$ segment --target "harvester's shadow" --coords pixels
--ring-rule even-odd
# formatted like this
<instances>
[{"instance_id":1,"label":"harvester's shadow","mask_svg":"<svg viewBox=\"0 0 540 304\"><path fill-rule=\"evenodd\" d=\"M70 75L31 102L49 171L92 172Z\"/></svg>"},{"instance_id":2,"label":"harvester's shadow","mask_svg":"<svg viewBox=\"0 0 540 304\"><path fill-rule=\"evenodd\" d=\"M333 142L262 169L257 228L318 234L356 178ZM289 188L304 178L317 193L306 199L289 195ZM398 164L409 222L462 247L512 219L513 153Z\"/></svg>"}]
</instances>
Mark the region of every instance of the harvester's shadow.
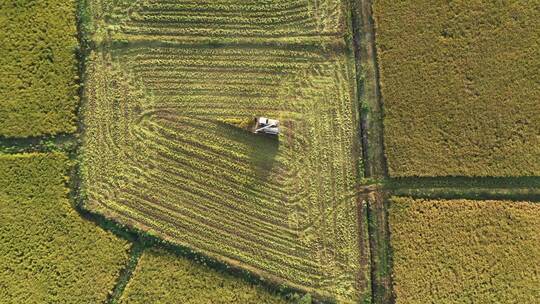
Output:
<instances>
[{"instance_id":1,"label":"harvester's shadow","mask_svg":"<svg viewBox=\"0 0 540 304\"><path fill-rule=\"evenodd\" d=\"M243 147L248 151L246 154L250 161L249 165L257 179L262 182L266 182L277 162L276 157L279 151L280 140L278 136L275 136L263 134L255 134L245 129L232 126L228 124L219 122L220 127L223 131L221 135L224 137L224 140L235 142L239 145Z\"/></svg>"}]
</instances>

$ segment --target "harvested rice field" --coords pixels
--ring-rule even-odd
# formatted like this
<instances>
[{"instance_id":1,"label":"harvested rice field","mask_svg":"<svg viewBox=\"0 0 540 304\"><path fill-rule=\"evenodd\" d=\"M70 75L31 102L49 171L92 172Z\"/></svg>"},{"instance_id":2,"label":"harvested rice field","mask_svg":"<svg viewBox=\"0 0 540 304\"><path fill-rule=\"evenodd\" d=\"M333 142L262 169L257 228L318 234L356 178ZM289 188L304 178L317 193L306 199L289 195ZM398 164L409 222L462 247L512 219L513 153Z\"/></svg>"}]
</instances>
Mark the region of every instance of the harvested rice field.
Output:
<instances>
[{"instance_id":1,"label":"harvested rice field","mask_svg":"<svg viewBox=\"0 0 540 304\"><path fill-rule=\"evenodd\" d=\"M356 195L359 178L362 174L360 147L358 143L358 107L355 97L354 67L348 42L338 30L324 35L326 20L326 9L332 9L341 17L341 6L321 4L316 17L312 7L300 5L292 11L301 19L312 18L300 27L291 27L311 37L277 44L275 38L287 36L277 30L271 39L256 41L246 36L255 35L256 31L217 31L213 28L204 34L219 40L219 44L193 40L185 35L198 36L197 31L171 32L171 22L198 24L197 18L183 20L180 15L185 9L169 10L166 21L151 17L150 13L166 9L162 5L150 0L143 5L127 9L121 5L106 9L94 7L96 23L108 21L124 35L120 41L114 32L101 41L102 47L91 55L85 92L87 100L83 110L85 130L83 145L83 177L89 210L231 264L242 267L275 282L282 282L325 298L351 303L369 297L369 260L366 215ZM271 117L280 120L282 133L275 137L257 135L231 122L249 120L257 116ZM126 25L140 25L142 12L155 27L139 27L159 31L145 33L145 42L129 35ZM248 18L265 13L248 5L241 6L234 1L224 1L219 5L226 11L239 11ZM206 16L216 24L241 21L223 14ZM289 5L282 1L269 1L268 9ZM111 20L95 12L119 12ZM263 19L257 27L264 30L267 25ZM339 16L338 23L345 24L346 20ZM164 42L162 35L173 37ZM104 38L97 31L93 37Z\"/></svg>"},{"instance_id":2,"label":"harvested rice field","mask_svg":"<svg viewBox=\"0 0 540 304\"><path fill-rule=\"evenodd\" d=\"M191 42L240 43L248 41L260 43L266 43L272 41L305 43L318 41L321 37L342 36L346 29L346 3L340 0L323 0L319 1L303 0L284 1L280 0L249 1L239 0L227 0L207 1L200 3L188 0L164 1L148 0L140 1L120 0L94 0L89 4L97 18L95 23L100 25L97 31L100 38L107 34L118 41L176 41L182 43Z\"/></svg>"}]
</instances>

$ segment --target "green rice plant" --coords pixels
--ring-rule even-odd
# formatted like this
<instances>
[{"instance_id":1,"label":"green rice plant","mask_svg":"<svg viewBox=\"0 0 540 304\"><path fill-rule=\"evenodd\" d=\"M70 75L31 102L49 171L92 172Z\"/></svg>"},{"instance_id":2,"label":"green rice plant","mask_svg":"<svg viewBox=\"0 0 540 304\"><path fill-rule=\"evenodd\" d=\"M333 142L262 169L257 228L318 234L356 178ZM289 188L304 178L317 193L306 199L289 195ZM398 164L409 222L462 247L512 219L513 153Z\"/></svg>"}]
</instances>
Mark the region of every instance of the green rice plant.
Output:
<instances>
[{"instance_id":1,"label":"green rice plant","mask_svg":"<svg viewBox=\"0 0 540 304\"><path fill-rule=\"evenodd\" d=\"M199 304L204 303L257 304L261 303L272 304L289 303L284 298L270 293L261 287L234 277L228 274L213 270L202 264L159 249L146 249L139 261L137 267L119 302L120 304L171 303Z\"/></svg>"},{"instance_id":2,"label":"green rice plant","mask_svg":"<svg viewBox=\"0 0 540 304\"><path fill-rule=\"evenodd\" d=\"M74 132L76 128L75 119L75 110L78 99L77 69L75 56L77 46L75 13L76 9L76 2L72 0L43 0L37 1L16 0L12 1L3 1L0 6L0 136L9 137L26 137Z\"/></svg>"},{"instance_id":3,"label":"green rice plant","mask_svg":"<svg viewBox=\"0 0 540 304\"><path fill-rule=\"evenodd\" d=\"M540 14L537 4L525 0L496 1L410 1L375 0L374 5L379 63L381 71L381 85L385 114L385 144L390 176L540 176L540 110L538 94L540 87L540 45Z\"/></svg>"},{"instance_id":4,"label":"green rice plant","mask_svg":"<svg viewBox=\"0 0 540 304\"><path fill-rule=\"evenodd\" d=\"M68 191L65 185L67 180L66 175L71 164L66 155L57 152L46 154L36 154L0 155L0 270L0 298L2 303L103 303L114 286L115 280L128 258L127 252L129 245L108 232L103 231L92 223L80 217L71 205L67 197Z\"/></svg>"},{"instance_id":5,"label":"green rice plant","mask_svg":"<svg viewBox=\"0 0 540 304\"><path fill-rule=\"evenodd\" d=\"M416 200L409 198L394 197L390 203L389 218L393 256L393 272L394 288L397 304L434 303L536 303L539 297L540 247L540 204L527 202L455 200Z\"/></svg>"}]
</instances>

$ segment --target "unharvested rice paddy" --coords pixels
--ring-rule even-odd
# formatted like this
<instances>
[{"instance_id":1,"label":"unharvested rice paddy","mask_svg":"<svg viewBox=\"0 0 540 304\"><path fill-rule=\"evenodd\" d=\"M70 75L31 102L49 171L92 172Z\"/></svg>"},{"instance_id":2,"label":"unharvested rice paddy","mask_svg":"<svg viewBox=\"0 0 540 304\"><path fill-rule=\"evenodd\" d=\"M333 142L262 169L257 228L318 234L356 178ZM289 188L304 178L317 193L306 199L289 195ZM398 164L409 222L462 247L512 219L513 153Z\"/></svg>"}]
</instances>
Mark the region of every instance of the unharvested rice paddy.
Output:
<instances>
[{"instance_id":1,"label":"unharvested rice paddy","mask_svg":"<svg viewBox=\"0 0 540 304\"><path fill-rule=\"evenodd\" d=\"M382 93L384 100L385 145L390 175L395 176L525 176L540 175L540 10L536 1L515 0L505 1L411 1L375 0L374 4Z\"/></svg>"},{"instance_id":2,"label":"unharvested rice paddy","mask_svg":"<svg viewBox=\"0 0 540 304\"><path fill-rule=\"evenodd\" d=\"M234 265L238 265L264 277L345 302L355 302L369 295L369 262L365 215L358 206L356 191L361 155L357 144L358 124L353 62L339 27L326 19L345 24L337 1L316 1L264 1L264 6L255 6L243 1L209 1L195 8L190 1L141 1L130 10L119 6L105 9L93 0L95 24L113 22L97 27L95 37L103 46L90 57L84 114L83 174L89 209ZM251 119L259 115L280 119L283 133L277 138L258 136L224 122L231 119ZM280 27L270 23L280 24L297 15L298 25ZM289 35L285 28L298 32L298 40L277 41ZM215 42L195 41L190 36L212 36ZM103 34L103 28L112 28L110 38ZM121 43L115 35L121 32L125 41ZM104 18L106 12L116 12L114 17ZM145 39L130 36L134 30ZM309 36L303 45L302 35Z\"/></svg>"},{"instance_id":3,"label":"unharvested rice paddy","mask_svg":"<svg viewBox=\"0 0 540 304\"><path fill-rule=\"evenodd\" d=\"M45 154L0 155L0 302L8 304L31 303L104 303L109 291L113 288L117 276L127 259L127 243L100 229L90 222L82 219L72 207L67 199L66 176L69 164L67 157L61 153Z\"/></svg>"},{"instance_id":4,"label":"unharvested rice paddy","mask_svg":"<svg viewBox=\"0 0 540 304\"><path fill-rule=\"evenodd\" d=\"M540 203L501 201L441 200L415 200L408 198L393 198L389 210L389 218L394 267L393 271L394 287L398 304L433 303L537 303L540 296L540 236Z\"/></svg>"},{"instance_id":5,"label":"unharvested rice paddy","mask_svg":"<svg viewBox=\"0 0 540 304\"><path fill-rule=\"evenodd\" d=\"M38 1L15 0L13 1L0 1L0 136L11 137L23 137L75 132L75 107L78 101L76 77L77 71L75 53L77 44L75 16L76 4L74 0L42 0Z\"/></svg>"},{"instance_id":6,"label":"unharvested rice paddy","mask_svg":"<svg viewBox=\"0 0 540 304\"><path fill-rule=\"evenodd\" d=\"M223 273L210 269L204 265L159 249L147 249L143 254L134 273L119 302L121 304L144 304L148 303L175 304L180 302L184 304L216 303L227 304L257 304L261 303L270 304L282 304L289 303L285 299L270 293L261 287Z\"/></svg>"}]
</instances>

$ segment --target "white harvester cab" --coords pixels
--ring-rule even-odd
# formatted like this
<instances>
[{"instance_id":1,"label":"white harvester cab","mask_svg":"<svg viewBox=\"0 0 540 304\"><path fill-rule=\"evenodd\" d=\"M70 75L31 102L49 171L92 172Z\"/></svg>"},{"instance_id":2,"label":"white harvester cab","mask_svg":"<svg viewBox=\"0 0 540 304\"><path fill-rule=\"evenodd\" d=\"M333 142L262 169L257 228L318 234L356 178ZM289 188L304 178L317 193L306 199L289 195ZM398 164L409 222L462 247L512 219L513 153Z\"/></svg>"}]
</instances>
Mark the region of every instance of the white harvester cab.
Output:
<instances>
[{"instance_id":1,"label":"white harvester cab","mask_svg":"<svg viewBox=\"0 0 540 304\"><path fill-rule=\"evenodd\" d=\"M279 121L277 120L271 119L264 117L256 117L255 120L255 127L253 132L257 134L261 133L273 135L278 135L279 133Z\"/></svg>"}]
</instances>

